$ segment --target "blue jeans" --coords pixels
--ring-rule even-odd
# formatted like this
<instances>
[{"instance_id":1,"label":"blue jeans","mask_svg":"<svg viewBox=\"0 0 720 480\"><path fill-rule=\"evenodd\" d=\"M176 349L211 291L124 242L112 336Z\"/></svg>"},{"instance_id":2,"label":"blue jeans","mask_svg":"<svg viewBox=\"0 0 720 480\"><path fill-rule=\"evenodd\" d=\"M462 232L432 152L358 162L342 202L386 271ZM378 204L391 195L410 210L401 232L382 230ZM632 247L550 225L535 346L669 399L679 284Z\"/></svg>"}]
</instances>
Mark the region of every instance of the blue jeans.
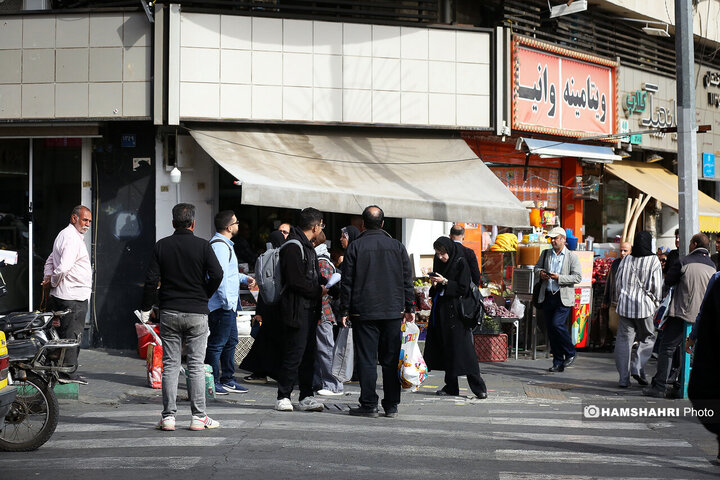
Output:
<instances>
[{"instance_id":1,"label":"blue jeans","mask_svg":"<svg viewBox=\"0 0 720 480\"><path fill-rule=\"evenodd\" d=\"M207 343L207 348L205 362L212 367L214 378L216 383L226 383L232 380L235 372L234 357L235 348L238 343L238 335L236 319L236 312L231 310L218 309L210 312L208 319L210 334Z\"/></svg>"},{"instance_id":2,"label":"blue jeans","mask_svg":"<svg viewBox=\"0 0 720 480\"><path fill-rule=\"evenodd\" d=\"M546 321L547 333L553 359L553 365L558 366L563 364L564 360L576 355L576 349L572 342L567 324L568 316L572 308L562 304L560 294L553 295L548 291L546 291L543 306L544 313Z\"/></svg>"}]
</instances>

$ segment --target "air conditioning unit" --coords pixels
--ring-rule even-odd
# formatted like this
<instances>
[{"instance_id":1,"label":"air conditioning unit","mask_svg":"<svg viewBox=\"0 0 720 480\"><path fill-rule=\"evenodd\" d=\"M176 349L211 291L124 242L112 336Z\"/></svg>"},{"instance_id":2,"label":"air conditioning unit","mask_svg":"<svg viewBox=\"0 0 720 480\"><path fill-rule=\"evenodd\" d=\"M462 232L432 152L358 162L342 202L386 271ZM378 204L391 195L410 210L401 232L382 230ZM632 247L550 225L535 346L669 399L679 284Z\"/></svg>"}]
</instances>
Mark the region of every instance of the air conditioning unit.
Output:
<instances>
[{"instance_id":1,"label":"air conditioning unit","mask_svg":"<svg viewBox=\"0 0 720 480\"><path fill-rule=\"evenodd\" d=\"M548 1L548 5L550 9L550 18L572 14L581 12L587 10L587 0L575 0L570 2L566 1L559 5L551 6L549 0Z\"/></svg>"}]
</instances>

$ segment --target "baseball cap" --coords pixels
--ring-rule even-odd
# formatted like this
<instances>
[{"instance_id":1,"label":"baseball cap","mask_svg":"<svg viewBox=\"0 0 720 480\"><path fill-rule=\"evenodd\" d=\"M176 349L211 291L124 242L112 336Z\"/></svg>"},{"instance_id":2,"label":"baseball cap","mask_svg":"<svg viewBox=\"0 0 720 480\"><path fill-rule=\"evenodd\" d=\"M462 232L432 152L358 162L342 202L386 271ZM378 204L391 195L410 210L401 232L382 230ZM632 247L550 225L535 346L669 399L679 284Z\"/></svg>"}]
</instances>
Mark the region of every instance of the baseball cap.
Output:
<instances>
[{"instance_id":1,"label":"baseball cap","mask_svg":"<svg viewBox=\"0 0 720 480\"><path fill-rule=\"evenodd\" d=\"M550 238L554 238L561 235L561 236L566 237L566 233L564 229L561 227L554 227L554 228L550 230L546 236Z\"/></svg>"}]
</instances>

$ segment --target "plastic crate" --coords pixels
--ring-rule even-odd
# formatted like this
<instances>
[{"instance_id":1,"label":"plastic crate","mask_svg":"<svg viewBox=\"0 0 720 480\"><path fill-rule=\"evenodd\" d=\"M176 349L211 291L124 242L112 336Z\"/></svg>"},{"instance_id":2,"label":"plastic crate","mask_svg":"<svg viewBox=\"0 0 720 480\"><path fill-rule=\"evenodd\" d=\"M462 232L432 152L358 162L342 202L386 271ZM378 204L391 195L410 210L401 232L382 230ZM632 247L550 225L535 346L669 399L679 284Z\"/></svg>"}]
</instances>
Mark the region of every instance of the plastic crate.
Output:
<instances>
[{"instance_id":1,"label":"plastic crate","mask_svg":"<svg viewBox=\"0 0 720 480\"><path fill-rule=\"evenodd\" d=\"M473 335L475 351L477 358L479 362L502 362L507 360L508 335L503 333L504 334L495 334L491 335L487 334L477 334Z\"/></svg>"},{"instance_id":2,"label":"plastic crate","mask_svg":"<svg viewBox=\"0 0 720 480\"><path fill-rule=\"evenodd\" d=\"M254 341L252 337L248 335L240 335L238 338L238 343L235 350L234 357L234 361L236 365L239 365L249 352Z\"/></svg>"}]
</instances>

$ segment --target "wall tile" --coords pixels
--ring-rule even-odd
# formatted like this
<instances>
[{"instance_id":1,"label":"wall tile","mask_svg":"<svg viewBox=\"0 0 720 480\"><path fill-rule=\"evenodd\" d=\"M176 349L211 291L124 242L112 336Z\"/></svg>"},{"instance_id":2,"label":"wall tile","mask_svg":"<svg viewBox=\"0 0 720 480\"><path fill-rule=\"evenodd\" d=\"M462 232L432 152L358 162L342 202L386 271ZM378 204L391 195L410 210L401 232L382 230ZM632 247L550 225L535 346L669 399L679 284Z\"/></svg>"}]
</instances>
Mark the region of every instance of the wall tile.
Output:
<instances>
[{"instance_id":1,"label":"wall tile","mask_svg":"<svg viewBox=\"0 0 720 480\"><path fill-rule=\"evenodd\" d=\"M293 53L283 53L283 85L287 86L306 87L313 87L313 69L309 68L313 61L313 54Z\"/></svg>"},{"instance_id":2,"label":"wall tile","mask_svg":"<svg viewBox=\"0 0 720 480\"><path fill-rule=\"evenodd\" d=\"M250 50L252 47L252 18L239 16L227 15L221 15L221 48L226 49L241 49Z\"/></svg>"},{"instance_id":3,"label":"wall tile","mask_svg":"<svg viewBox=\"0 0 720 480\"><path fill-rule=\"evenodd\" d=\"M343 26L343 51L344 55L361 56L372 56L372 25L344 23Z\"/></svg>"},{"instance_id":4,"label":"wall tile","mask_svg":"<svg viewBox=\"0 0 720 480\"><path fill-rule=\"evenodd\" d=\"M151 82L125 82L123 85L123 116L128 117L142 117L151 115Z\"/></svg>"},{"instance_id":5,"label":"wall tile","mask_svg":"<svg viewBox=\"0 0 720 480\"><path fill-rule=\"evenodd\" d=\"M428 59L428 30L423 28L415 28L401 27L401 58L425 60Z\"/></svg>"},{"instance_id":6,"label":"wall tile","mask_svg":"<svg viewBox=\"0 0 720 480\"><path fill-rule=\"evenodd\" d=\"M454 125L456 121L456 109L455 96L448 94L437 94L429 93L429 125Z\"/></svg>"},{"instance_id":7,"label":"wall tile","mask_svg":"<svg viewBox=\"0 0 720 480\"><path fill-rule=\"evenodd\" d=\"M252 83L258 85L282 85L283 76L282 71L282 53L278 52L274 52L252 51Z\"/></svg>"},{"instance_id":8,"label":"wall tile","mask_svg":"<svg viewBox=\"0 0 720 480\"><path fill-rule=\"evenodd\" d=\"M18 16L16 17L4 17L0 23L0 49L20 49L23 45L23 37L22 33L23 29L23 22L22 17Z\"/></svg>"},{"instance_id":9,"label":"wall tile","mask_svg":"<svg viewBox=\"0 0 720 480\"><path fill-rule=\"evenodd\" d=\"M55 66L55 51L51 49L25 49L23 52L23 58L22 75L23 83L40 83L55 82L54 70Z\"/></svg>"},{"instance_id":10,"label":"wall tile","mask_svg":"<svg viewBox=\"0 0 720 480\"><path fill-rule=\"evenodd\" d=\"M401 72L399 59L375 58L373 60L373 90L400 90L400 80Z\"/></svg>"},{"instance_id":11,"label":"wall tile","mask_svg":"<svg viewBox=\"0 0 720 480\"><path fill-rule=\"evenodd\" d=\"M306 53L312 53L313 49L313 22L305 20L293 20L285 19L283 22L283 49L285 52Z\"/></svg>"},{"instance_id":12,"label":"wall tile","mask_svg":"<svg viewBox=\"0 0 720 480\"><path fill-rule=\"evenodd\" d=\"M220 89L218 84L204 83L198 83L182 82L180 88L180 117L186 117L209 118L218 118L220 113Z\"/></svg>"},{"instance_id":13,"label":"wall tile","mask_svg":"<svg viewBox=\"0 0 720 480\"><path fill-rule=\"evenodd\" d=\"M429 60L450 61L455 61L456 49L456 32L434 29L429 29Z\"/></svg>"},{"instance_id":14,"label":"wall tile","mask_svg":"<svg viewBox=\"0 0 720 480\"><path fill-rule=\"evenodd\" d=\"M313 83L315 87L330 88L341 88L343 83L342 72L342 57L330 55L314 55L313 64Z\"/></svg>"},{"instance_id":15,"label":"wall tile","mask_svg":"<svg viewBox=\"0 0 720 480\"><path fill-rule=\"evenodd\" d=\"M372 106L373 110L372 115L372 121L379 123L389 123L400 124L400 100L401 100L399 92L383 92L373 91Z\"/></svg>"},{"instance_id":16,"label":"wall tile","mask_svg":"<svg viewBox=\"0 0 720 480\"><path fill-rule=\"evenodd\" d=\"M89 87L88 83L59 83L55 85L55 117L60 118L81 117L88 117L89 111ZM87 77L87 71L85 76Z\"/></svg>"},{"instance_id":17,"label":"wall tile","mask_svg":"<svg viewBox=\"0 0 720 480\"><path fill-rule=\"evenodd\" d=\"M252 86L252 119L281 119L283 102L282 97L282 87L276 86Z\"/></svg>"},{"instance_id":18,"label":"wall tile","mask_svg":"<svg viewBox=\"0 0 720 480\"><path fill-rule=\"evenodd\" d=\"M341 122L343 119L343 90L339 89L334 89L314 88L313 109L314 115L313 120L317 121L336 122Z\"/></svg>"},{"instance_id":19,"label":"wall tile","mask_svg":"<svg viewBox=\"0 0 720 480\"><path fill-rule=\"evenodd\" d=\"M458 62L485 63L490 63L489 53L490 37L488 33L457 31L456 34L456 53Z\"/></svg>"},{"instance_id":20,"label":"wall tile","mask_svg":"<svg viewBox=\"0 0 720 480\"><path fill-rule=\"evenodd\" d=\"M282 20L280 19L253 17L252 22L252 45L253 50L268 51L282 51Z\"/></svg>"},{"instance_id":21,"label":"wall tile","mask_svg":"<svg viewBox=\"0 0 720 480\"><path fill-rule=\"evenodd\" d=\"M123 81L151 81L152 73L151 57L152 53L150 47L138 46L134 47L126 48L124 52L124 64Z\"/></svg>"},{"instance_id":22,"label":"wall tile","mask_svg":"<svg viewBox=\"0 0 720 480\"><path fill-rule=\"evenodd\" d=\"M455 93L456 89L456 77L455 62L445 62L429 61L429 91L439 93Z\"/></svg>"},{"instance_id":23,"label":"wall tile","mask_svg":"<svg viewBox=\"0 0 720 480\"><path fill-rule=\"evenodd\" d=\"M22 61L22 51L18 49L19 50L0 50L0 65L3 65L0 69L0 84L21 83Z\"/></svg>"},{"instance_id":24,"label":"wall tile","mask_svg":"<svg viewBox=\"0 0 720 480\"><path fill-rule=\"evenodd\" d=\"M343 23L324 22L314 21L314 53L320 54L343 55Z\"/></svg>"},{"instance_id":25,"label":"wall tile","mask_svg":"<svg viewBox=\"0 0 720 480\"><path fill-rule=\"evenodd\" d=\"M313 89L302 87L283 87L283 120L292 120L313 121Z\"/></svg>"},{"instance_id":26,"label":"wall tile","mask_svg":"<svg viewBox=\"0 0 720 480\"><path fill-rule=\"evenodd\" d=\"M23 118L31 119L32 118L52 118L54 115L54 84L34 84L26 83L22 85L22 109L21 114Z\"/></svg>"},{"instance_id":27,"label":"wall tile","mask_svg":"<svg viewBox=\"0 0 720 480\"><path fill-rule=\"evenodd\" d=\"M490 107L489 96L461 95L457 95L457 124L461 126L480 127L486 127L490 125Z\"/></svg>"},{"instance_id":28,"label":"wall tile","mask_svg":"<svg viewBox=\"0 0 720 480\"><path fill-rule=\"evenodd\" d=\"M183 82L205 82L214 83L219 82L220 74L220 50L213 49L182 47L180 51L180 80Z\"/></svg>"},{"instance_id":29,"label":"wall tile","mask_svg":"<svg viewBox=\"0 0 720 480\"><path fill-rule=\"evenodd\" d=\"M151 35L153 34L153 26L148 22L147 17L144 12L138 13L125 12L124 16L123 35L123 45L126 47L138 47L143 46L152 47Z\"/></svg>"},{"instance_id":30,"label":"wall tile","mask_svg":"<svg viewBox=\"0 0 720 480\"><path fill-rule=\"evenodd\" d=\"M56 21L54 16L36 16L32 16L24 17L22 30L23 40L23 48L55 48Z\"/></svg>"},{"instance_id":31,"label":"wall tile","mask_svg":"<svg viewBox=\"0 0 720 480\"><path fill-rule=\"evenodd\" d=\"M220 15L193 13L183 13L181 16L181 23L180 27L181 33L181 47L216 48L220 48Z\"/></svg>"},{"instance_id":32,"label":"wall tile","mask_svg":"<svg viewBox=\"0 0 720 480\"><path fill-rule=\"evenodd\" d=\"M249 85L229 85L221 85L220 90L221 99L220 104L220 114L222 118L241 119L249 119L252 115L252 87Z\"/></svg>"},{"instance_id":33,"label":"wall tile","mask_svg":"<svg viewBox=\"0 0 720 480\"><path fill-rule=\"evenodd\" d=\"M471 64L457 63L457 94L489 94L490 77L489 76L489 66L481 64Z\"/></svg>"},{"instance_id":34,"label":"wall tile","mask_svg":"<svg viewBox=\"0 0 720 480\"><path fill-rule=\"evenodd\" d=\"M428 93L407 93L403 92L401 95L401 122L404 124L413 124L428 125Z\"/></svg>"},{"instance_id":35,"label":"wall tile","mask_svg":"<svg viewBox=\"0 0 720 480\"><path fill-rule=\"evenodd\" d=\"M251 83L251 71L252 67L250 51L236 50L221 50L221 65L220 63L221 70L220 79L221 83L242 83L247 84Z\"/></svg>"},{"instance_id":36,"label":"wall tile","mask_svg":"<svg viewBox=\"0 0 720 480\"><path fill-rule=\"evenodd\" d=\"M74 83L81 82L88 82L89 74L89 48L57 49L55 53L56 67L56 82L63 82ZM87 90L85 95L87 98ZM87 108L87 100L85 103Z\"/></svg>"},{"instance_id":37,"label":"wall tile","mask_svg":"<svg viewBox=\"0 0 720 480\"><path fill-rule=\"evenodd\" d=\"M343 91L343 122L372 123L372 92L365 90L352 90L348 89Z\"/></svg>"},{"instance_id":38,"label":"wall tile","mask_svg":"<svg viewBox=\"0 0 720 480\"><path fill-rule=\"evenodd\" d=\"M92 14L90 17L90 46L101 47L119 47L123 46L123 25L124 19L122 13L116 13L112 14Z\"/></svg>"},{"instance_id":39,"label":"wall tile","mask_svg":"<svg viewBox=\"0 0 720 480\"><path fill-rule=\"evenodd\" d=\"M372 26L373 36L373 56L376 57L400 58L400 27L374 25Z\"/></svg>"},{"instance_id":40,"label":"wall tile","mask_svg":"<svg viewBox=\"0 0 720 480\"><path fill-rule=\"evenodd\" d=\"M122 103L122 83L118 82L116 83L91 83L89 86L89 117L119 117L123 116Z\"/></svg>"},{"instance_id":41,"label":"wall tile","mask_svg":"<svg viewBox=\"0 0 720 480\"><path fill-rule=\"evenodd\" d=\"M89 16L70 16L58 15L56 23L56 46L58 49L63 48L89 47Z\"/></svg>"},{"instance_id":42,"label":"wall tile","mask_svg":"<svg viewBox=\"0 0 720 480\"><path fill-rule=\"evenodd\" d=\"M372 57L359 57L343 56L343 88L356 89L372 89Z\"/></svg>"},{"instance_id":43,"label":"wall tile","mask_svg":"<svg viewBox=\"0 0 720 480\"><path fill-rule=\"evenodd\" d=\"M13 118L21 118L21 101L22 97L21 92L21 85L0 85L0 118L6 119Z\"/></svg>"},{"instance_id":44,"label":"wall tile","mask_svg":"<svg viewBox=\"0 0 720 480\"><path fill-rule=\"evenodd\" d=\"M123 48L90 48L89 59L89 80L92 82L106 82L121 81L123 77Z\"/></svg>"},{"instance_id":45,"label":"wall tile","mask_svg":"<svg viewBox=\"0 0 720 480\"><path fill-rule=\"evenodd\" d=\"M428 92L428 62L421 60L407 60L403 59L401 62L401 89L406 92Z\"/></svg>"}]
</instances>

